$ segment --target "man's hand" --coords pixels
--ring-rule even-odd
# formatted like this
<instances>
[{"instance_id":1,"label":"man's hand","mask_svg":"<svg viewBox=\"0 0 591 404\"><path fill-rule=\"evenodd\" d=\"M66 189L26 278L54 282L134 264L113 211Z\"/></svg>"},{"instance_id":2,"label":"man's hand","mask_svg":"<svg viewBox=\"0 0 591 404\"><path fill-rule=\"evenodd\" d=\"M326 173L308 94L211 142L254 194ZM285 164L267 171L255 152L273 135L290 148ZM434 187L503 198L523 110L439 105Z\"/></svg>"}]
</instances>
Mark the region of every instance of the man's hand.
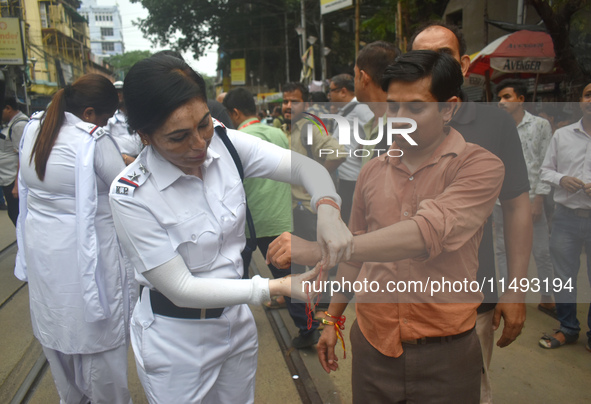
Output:
<instances>
[{"instance_id":1,"label":"man's hand","mask_svg":"<svg viewBox=\"0 0 591 404\"><path fill-rule=\"evenodd\" d=\"M493 329L497 330L500 324L501 317L503 317L504 325L502 334L496 344L501 348L510 345L520 334L525 322L526 314L526 309L523 296L512 294L504 294L499 300L495 308L493 318Z\"/></svg>"},{"instance_id":2,"label":"man's hand","mask_svg":"<svg viewBox=\"0 0 591 404\"><path fill-rule=\"evenodd\" d=\"M317 348L318 357L321 365L327 373L338 370L338 358L335 353L335 346L338 340L334 326L327 326L323 330L318 342Z\"/></svg>"},{"instance_id":3,"label":"man's hand","mask_svg":"<svg viewBox=\"0 0 591 404\"><path fill-rule=\"evenodd\" d=\"M349 260L353 251L353 236L350 231L340 217L340 211L332 206L325 204L318 205L317 220L317 239L322 251L322 263L325 268L331 268L340 262Z\"/></svg>"},{"instance_id":4,"label":"man's hand","mask_svg":"<svg viewBox=\"0 0 591 404\"><path fill-rule=\"evenodd\" d=\"M543 205L544 197L541 195L536 195L531 205L532 221L534 223L538 221L541 217L543 213Z\"/></svg>"},{"instance_id":5,"label":"man's hand","mask_svg":"<svg viewBox=\"0 0 591 404\"><path fill-rule=\"evenodd\" d=\"M587 183L589 184L585 184L583 188L584 190L584 191L588 197L591 197L591 183Z\"/></svg>"},{"instance_id":6,"label":"man's hand","mask_svg":"<svg viewBox=\"0 0 591 404\"><path fill-rule=\"evenodd\" d=\"M284 232L273 241L270 244L267 252L266 263L271 264L280 269L285 269L290 267L293 258L293 263L303 265L314 266L322 259L322 252L318 243L305 240L288 232Z\"/></svg>"},{"instance_id":7,"label":"man's hand","mask_svg":"<svg viewBox=\"0 0 591 404\"><path fill-rule=\"evenodd\" d=\"M559 185L563 188L569 192L574 193L575 193L584 187L586 185L581 180L575 177L565 176L560 179Z\"/></svg>"},{"instance_id":8,"label":"man's hand","mask_svg":"<svg viewBox=\"0 0 591 404\"><path fill-rule=\"evenodd\" d=\"M12 195L14 199L18 199L19 196L18 191L18 181L15 181L14 187L13 187L12 191Z\"/></svg>"}]
</instances>

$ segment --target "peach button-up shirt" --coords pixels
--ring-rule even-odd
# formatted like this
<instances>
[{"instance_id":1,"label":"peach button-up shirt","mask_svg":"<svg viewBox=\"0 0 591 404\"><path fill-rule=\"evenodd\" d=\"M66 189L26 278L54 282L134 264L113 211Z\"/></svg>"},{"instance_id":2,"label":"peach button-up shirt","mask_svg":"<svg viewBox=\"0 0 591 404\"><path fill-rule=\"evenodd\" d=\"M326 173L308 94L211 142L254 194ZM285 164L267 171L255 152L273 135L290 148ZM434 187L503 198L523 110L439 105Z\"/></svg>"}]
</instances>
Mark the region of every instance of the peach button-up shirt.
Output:
<instances>
[{"instance_id":1,"label":"peach button-up shirt","mask_svg":"<svg viewBox=\"0 0 591 404\"><path fill-rule=\"evenodd\" d=\"M362 170L356 187L350 224L351 232L371 232L404 220L414 220L418 226L427 248L426 256L387 263L356 263L360 270L358 280L377 281L380 286L379 292L356 292L357 321L366 339L385 356L398 357L403 353L402 341L428 337L450 336L469 330L475 325L476 310L484 295L479 291L465 290L431 294L433 281L460 282L475 289L478 264L478 250L484 224L491 213L503 182L504 166L496 156L479 146L466 142L458 132L452 129L431 157L414 172L410 172L400 158L383 155L370 161ZM392 281L398 291L387 292L393 286ZM405 292L399 290L406 286Z\"/></svg>"}]
</instances>

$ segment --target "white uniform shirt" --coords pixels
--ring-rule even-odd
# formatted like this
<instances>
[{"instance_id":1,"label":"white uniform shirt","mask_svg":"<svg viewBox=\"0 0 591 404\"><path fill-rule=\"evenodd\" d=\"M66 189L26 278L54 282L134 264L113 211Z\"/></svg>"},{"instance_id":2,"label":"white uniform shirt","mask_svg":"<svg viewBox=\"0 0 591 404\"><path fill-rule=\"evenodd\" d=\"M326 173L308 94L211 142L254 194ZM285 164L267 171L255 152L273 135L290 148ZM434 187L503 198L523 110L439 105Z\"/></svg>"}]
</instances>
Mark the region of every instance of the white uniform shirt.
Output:
<instances>
[{"instance_id":1,"label":"white uniform shirt","mask_svg":"<svg viewBox=\"0 0 591 404\"><path fill-rule=\"evenodd\" d=\"M126 114L122 111L118 109L113 116L108 120L108 124L103 128L111 135L117 144L121 152L130 156L135 157L140 153L143 147L140 137L136 132L129 133Z\"/></svg>"},{"instance_id":2,"label":"white uniform shirt","mask_svg":"<svg viewBox=\"0 0 591 404\"><path fill-rule=\"evenodd\" d=\"M177 167L165 159L150 146L146 147L139 157L121 173L121 178L115 180L111 187L111 203L116 226L122 246L138 272L137 278L140 284L152 287L141 274L169 261L179 253L194 276L208 278L241 279L243 271L241 252L245 245L245 196L243 186L234 162L222 141L216 133L207 151L207 157L202 166L203 180L193 175L186 175ZM233 130L226 131L240 156L246 177L270 176L277 169L283 155L291 152L252 136Z\"/></svg>"},{"instance_id":3,"label":"white uniform shirt","mask_svg":"<svg viewBox=\"0 0 591 404\"><path fill-rule=\"evenodd\" d=\"M127 285L128 277L133 275L129 267L125 267L120 250L108 201L109 184L125 166L113 140L107 134L97 138L94 147L94 162L90 162L96 178L96 210L94 224L90 226L88 234L95 233L97 238L78 241L79 225L88 215L77 215L77 191L76 178L81 174L77 158L91 134L80 127L93 128L72 114L65 112L65 120L49 157L44 182L39 179L35 170L35 161L29 163L33 147L39 131L39 119L32 119L25 132L20 154L21 160L19 179L20 213L17 232L19 245L16 274L28 276L32 325L34 334L43 346L68 354L95 353L115 348L125 343L131 304L135 298ZM93 275L98 287L98 294L106 319L88 322L87 291L79 264L79 241L85 245L89 255L96 258L96 269Z\"/></svg>"}]
</instances>

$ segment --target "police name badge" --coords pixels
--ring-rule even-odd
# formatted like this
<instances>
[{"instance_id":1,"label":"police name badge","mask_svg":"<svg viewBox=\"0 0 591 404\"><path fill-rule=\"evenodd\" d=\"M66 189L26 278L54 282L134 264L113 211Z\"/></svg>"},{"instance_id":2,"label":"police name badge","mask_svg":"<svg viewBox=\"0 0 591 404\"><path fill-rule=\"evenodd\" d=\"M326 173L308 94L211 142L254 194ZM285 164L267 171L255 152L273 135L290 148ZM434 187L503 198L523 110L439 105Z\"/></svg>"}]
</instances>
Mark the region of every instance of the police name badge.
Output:
<instances>
[{"instance_id":1,"label":"police name badge","mask_svg":"<svg viewBox=\"0 0 591 404\"><path fill-rule=\"evenodd\" d=\"M127 195L128 195L129 191L129 188L124 186L116 186L116 194Z\"/></svg>"}]
</instances>

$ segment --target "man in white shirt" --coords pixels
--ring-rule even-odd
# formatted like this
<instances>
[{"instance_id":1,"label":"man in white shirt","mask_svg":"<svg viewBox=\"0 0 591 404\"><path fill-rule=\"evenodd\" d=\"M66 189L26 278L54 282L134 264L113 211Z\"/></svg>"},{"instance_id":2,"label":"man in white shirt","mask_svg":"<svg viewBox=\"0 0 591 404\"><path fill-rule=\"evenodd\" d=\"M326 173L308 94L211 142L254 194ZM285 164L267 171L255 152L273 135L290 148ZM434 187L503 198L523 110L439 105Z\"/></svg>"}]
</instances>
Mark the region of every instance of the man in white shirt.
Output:
<instances>
[{"instance_id":1,"label":"man in white shirt","mask_svg":"<svg viewBox=\"0 0 591 404\"><path fill-rule=\"evenodd\" d=\"M18 192L18 188L16 185L16 180L18 172L18 149L24 128L29 120L27 116L18 109L18 105L15 97L8 97L5 102L5 106L2 112L2 123L6 125L0 134L0 185L2 188L7 205L8 214L15 227L19 211Z\"/></svg>"},{"instance_id":2,"label":"man in white shirt","mask_svg":"<svg viewBox=\"0 0 591 404\"><path fill-rule=\"evenodd\" d=\"M544 208L544 200L552 188L540 180L540 169L552 135L551 125L547 120L531 114L525 110L524 103L528 88L522 80L508 79L498 84L496 88L499 99L498 107L509 113L516 123L527 168L530 187L529 195L531 206L533 229L533 238L532 251L536 265L540 282L547 282L553 278L553 269L549 247L549 230ZM496 253L498 269L501 277L508 280L507 265L503 228L503 214L501 206L497 203L493 212L496 234ZM541 301L538 307L543 312L555 317L555 307L551 291L541 290Z\"/></svg>"},{"instance_id":3,"label":"man in white shirt","mask_svg":"<svg viewBox=\"0 0 591 404\"><path fill-rule=\"evenodd\" d=\"M576 281L580 265L580 258L583 245L585 245L587 253L587 268L589 272L591 265L591 168L588 164L591 160L591 82L583 90L579 106L584 114L581 120L571 125L558 129L552 138L541 168L541 179L555 188L554 199L556 206L550 240L550 251L555 271L555 278L552 283L560 281L562 285L559 291L555 291L557 314L561 328L552 335L544 335L539 343L543 348L554 349L566 344L575 343L579 338L580 324L576 315ZM591 352L591 304L588 315L587 350Z\"/></svg>"},{"instance_id":4,"label":"man in white shirt","mask_svg":"<svg viewBox=\"0 0 591 404\"><path fill-rule=\"evenodd\" d=\"M338 185L337 190L342 199L341 215L344 222L348 223L351 210L353 194L355 189L355 185L362 165L362 154L356 155L355 151L361 147L353 135L353 130L361 128L370 120L373 118L373 114L367 105L359 103L355 95L354 77L346 73L332 77L329 87L328 98L332 102L339 108L337 114L346 118L349 123L349 127L351 131L349 138L350 144L344 145L347 156L346 160L338 168ZM339 131L335 130L332 136L338 139L339 135Z\"/></svg>"}]
</instances>

